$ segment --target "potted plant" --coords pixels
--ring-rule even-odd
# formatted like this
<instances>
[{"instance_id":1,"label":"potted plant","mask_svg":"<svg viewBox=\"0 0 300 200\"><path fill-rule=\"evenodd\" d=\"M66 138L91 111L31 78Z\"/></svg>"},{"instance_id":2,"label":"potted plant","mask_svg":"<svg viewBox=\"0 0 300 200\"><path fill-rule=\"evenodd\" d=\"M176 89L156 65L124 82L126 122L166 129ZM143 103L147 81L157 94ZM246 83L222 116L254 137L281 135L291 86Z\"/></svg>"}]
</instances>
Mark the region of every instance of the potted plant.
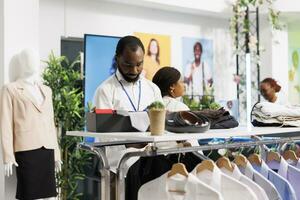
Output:
<instances>
[{"instance_id":1,"label":"potted plant","mask_svg":"<svg viewBox=\"0 0 300 200\"><path fill-rule=\"evenodd\" d=\"M150 127L151 135L161 135L164 133L165 127L165 118L166 112L165 107L163 103L159 101L155 101L148 106L148 112L150 120Z\"/></svg>"},{"instance_id":2,"label":"potted plant","mask_svg":"<svg viewBox=\"0 0 300 200\"><path fill-rule=\"evenodd\" d=\"M62 158L62 170L57 174L58 186L60 190L59 195L59 199L64 200L71 199L75 200L80 199L82 193L78 191L78 187L83 179L85 178L84 169L92 156L87 151L83 151L76 148L77 143L82 142L84 138L80 137L66 136L66 130L83 130L84 126L84 116L83 93L80 87L78 87L78 81L80 81L80 72L76 71L75 67L80 61L79 56L74 62L70 63L65 56L55 56L52 51L48 58L45 62L47 66L42 75L44 84L49 86L52 90L55 123L59 137L59 142Z\"/></svg>"}]
</instances>

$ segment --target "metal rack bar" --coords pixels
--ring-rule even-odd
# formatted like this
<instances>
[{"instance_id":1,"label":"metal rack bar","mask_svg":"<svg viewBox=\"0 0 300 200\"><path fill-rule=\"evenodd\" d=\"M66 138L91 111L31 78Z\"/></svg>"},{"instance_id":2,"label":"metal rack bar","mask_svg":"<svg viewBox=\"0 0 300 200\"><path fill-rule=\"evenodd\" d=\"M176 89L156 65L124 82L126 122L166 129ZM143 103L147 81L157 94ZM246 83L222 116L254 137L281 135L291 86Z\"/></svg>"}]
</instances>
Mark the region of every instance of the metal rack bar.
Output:
<instances>
[{"instance_id":1,"label":"metal rack bar","mask_svg":"<svg viewBox=\"0 0 300 200\"><path fill-rule=\"evenodd\" d=\"M221 144L207 145L191 147L183 147L164 149L159 149L154 146L151 146L143 151L129 152L124 154L120 161L117 169L116 198L118 200L125 200L125 178L127 174L128 170L128 169L125 164L127 160L131 158L132 157L148 157L160 155L170 154L185 153L198 151L203 150L210 150L219 149L226 148L224 149L231 148L246 147L262 145L271 144L283 143L287 143L292 142L296 140L300 140L300 137L288 137L286 138L272 139L255 141L251 142L240 142L229 144Z\"/></svg>"}]
</instances>

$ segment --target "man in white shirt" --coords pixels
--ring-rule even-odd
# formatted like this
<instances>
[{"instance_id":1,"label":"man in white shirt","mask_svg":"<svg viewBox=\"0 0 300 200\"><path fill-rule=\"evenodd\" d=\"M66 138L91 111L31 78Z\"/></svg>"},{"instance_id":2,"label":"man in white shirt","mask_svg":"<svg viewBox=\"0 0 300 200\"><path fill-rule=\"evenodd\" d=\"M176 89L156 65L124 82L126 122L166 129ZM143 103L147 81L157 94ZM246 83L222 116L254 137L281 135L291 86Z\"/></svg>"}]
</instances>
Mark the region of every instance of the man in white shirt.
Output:
<instances>
[{"instance_id":1,"label":"man in white shirt","mask_svg":"<svg viewBox=\"0 0 300 200\"><path fill-rule=\"evenodd\" d=\"M117 67L117 71L100 85L97 89L94 96L94 105L99 109L107 109L133 111L143 111L154 101L162 101L161 93L158 87L153 83L142 76L141 73L143 70L143 65L145 50L143 44L137 37L131 36L125 36L119 40L117 45L114 59L115 59ZM115 146L106 148L106 154L111 170L115 172L118 163L121 157L126 151L125 146ZM111 185L111 199L114 199L114 185Z\"/></svg>"}]
</instances>

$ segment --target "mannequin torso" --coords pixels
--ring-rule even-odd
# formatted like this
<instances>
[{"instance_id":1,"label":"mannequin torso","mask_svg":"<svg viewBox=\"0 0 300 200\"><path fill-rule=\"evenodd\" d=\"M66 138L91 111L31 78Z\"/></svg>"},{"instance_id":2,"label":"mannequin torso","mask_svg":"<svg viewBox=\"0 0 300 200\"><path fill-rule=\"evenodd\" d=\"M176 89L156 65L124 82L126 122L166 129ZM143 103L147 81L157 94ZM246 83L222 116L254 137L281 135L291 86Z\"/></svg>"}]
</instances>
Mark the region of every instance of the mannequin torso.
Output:
<instances>
[{"instance_id":1,"label":"mannequin torso","mask_svg":"<svg viewBox=\"0 0 300 200\"><path fill-rule=\"evenodd\" d=\"M14 66L9 66L15 70L14 78L13 82L4 87L6 89L6 93L2 92L2 99L4 102L1 106L4 112L9 113L10 109L6 109L7 105L13 109L19 109L18 107L14 108L11 106L16 106L12 103L17 100L15 99L20 96L21 99L16 101L23 101L30 100L36 105L42 109L43 108L42 104L47 103L44 109L46 113L42 116L46 119L41 118L42 122L47 122L48 120L49 125L46 124L46 129L50 135L54 134L53 135L50 142L53 147L52 151L54 150L59 153L57 142L56 135L54 131L54 121L51 125L51 120L53 117L53 112L51 96L51 89L46 86L41 85L38 80L39 64L39 58L35 55L33 51L26 49L12 58L17 60L13 61ZM12 167L14 164L17 168L19 166L14 157L15 152L9 152L15 150L15 148L10 147L12 141L15 147L16 143L13 138L11 142L9 142L11 137L7 132L12 132L15 139L16 135L15 130L11 130L8 127L16 127L12 125L7 127L3 118L0 125L0 131L7 134L6 136L2 136L2 141L5 155L8 159L4 159L4 165L5 175L8 176L12 175ZM60 155L55 157L55 170L60 172L61 166ZM28 143L28 139L24 138L30 136L21 135L19 134L18 142L20 143L23 140ZM40 116L44 112L40 110L33 111L35 112L29 111L32 113L38 113L34 115ZM28 100L26 97L21 97L23 93L30 97ZM26 110L20 110L20 114L21 112L27 116ZM48 198L43 199L56 199L53 197ZM15 94L11 92L20 91ZM31 119L29 115L25 120L27 119ZM34 121L29 123L36 123L37 120ZM48 115L50 116L50 120L47 119ZM16 117L13 114L12 116L14 118ZM25 147L29 150L31 148ZM3 137L5 141L3 143ZM12 155L8 157L7 155ZM14 119L14 123L16 123Z\"/></svg>"}]
</instances>

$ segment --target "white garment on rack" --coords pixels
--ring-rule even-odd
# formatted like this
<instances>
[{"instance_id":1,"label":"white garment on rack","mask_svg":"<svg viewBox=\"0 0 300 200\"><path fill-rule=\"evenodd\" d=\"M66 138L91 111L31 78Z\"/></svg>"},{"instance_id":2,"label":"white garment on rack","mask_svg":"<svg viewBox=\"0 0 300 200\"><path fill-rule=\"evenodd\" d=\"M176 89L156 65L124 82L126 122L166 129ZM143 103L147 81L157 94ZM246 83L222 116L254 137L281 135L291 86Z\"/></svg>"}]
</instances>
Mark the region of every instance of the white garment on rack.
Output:
<instances>
[{"instance_id":1,"label":"white garment on rack","mask_svg":"<svg viewBox=\"0 0 300 200\"><path fill-rule=\"evenodd\" d=\"M300 169L300 160L299 158L295 166L296 168Z\"/></svg>"},{"instance_id":2,"label":"white garment on rack","mask_svg":"<svg viewBox=\"0 0 300 200\"><path fill-rule=\"evenodd\" d=\"M219 192L207 185L198 180L193 174L189 174L188 177L178 174L168 177L169 171L158 178L146 183L139 189L138 196L138 200L179 200L198 200L202 199L209 200L224 200ZM184 191L182 192L171 192L173 191Z\"/></svg>"},{"instance_id":3,"label":"white garment on rack","mask_svg":"<svg viewBox=\"0 0 300 200\"><path fill-rule=\"evenodd\" d=\"M197 172L197 167L192 171L192 175L193 173L199 180L215 189L219 192L220 192L224 199L225 200L240 200L241 198L244 200L252 200L257 199L254 193L249 187L242 183L221 172L219 168L215 165L213 171L214 172L212 172L208 170L204 170L198 173Z\"/></svg>"},{"instance_id":4,"label":"white garment on rack","mask_svg":"<svg viewBox=\"0 0 300 200\"><path fill-rule=\"evenodd\" d=\"M300 181L299 182L300 174L300 169L288 164L288 162L283 158L281 158L280 162L274 161L268 162L267 164L271 169L278 170L278 174L289 182L294 189L297 199L300 200L300 189L299 185Z\"/></svg>"},{"instance_id":5,"label":"white garment on rack","mask_svg":"<svg viewBox=\"0 0 300 200\"><path fill-rule=\"evenodd\" d=\"M239 167L240 170L242 174L254 181L256 183L263 188L267 195L269 199L270 200L281 200L280 194L278 192L273 184L267 179L256 171L255 170L250 163L251 162L247 162L246 167L244 168L240 166Z\"/></svg>"},{"instance_id":6,"label":"white garment on rack","mask_svg":"<svg viewBox=\"0 0 300 200\"><path fill-rule=\"evenodd\" d=\"M242 174L239 170L237 166L233 163L232 162L233 167L234 167L232 172L228 170L225 168L221 168L221 171L226 174L235 179L243 183L249 187L255 194L258 200L267 200L269 199L266 194L264 190L257 184L247 177Z\"/></svg>"}]
</instances>

